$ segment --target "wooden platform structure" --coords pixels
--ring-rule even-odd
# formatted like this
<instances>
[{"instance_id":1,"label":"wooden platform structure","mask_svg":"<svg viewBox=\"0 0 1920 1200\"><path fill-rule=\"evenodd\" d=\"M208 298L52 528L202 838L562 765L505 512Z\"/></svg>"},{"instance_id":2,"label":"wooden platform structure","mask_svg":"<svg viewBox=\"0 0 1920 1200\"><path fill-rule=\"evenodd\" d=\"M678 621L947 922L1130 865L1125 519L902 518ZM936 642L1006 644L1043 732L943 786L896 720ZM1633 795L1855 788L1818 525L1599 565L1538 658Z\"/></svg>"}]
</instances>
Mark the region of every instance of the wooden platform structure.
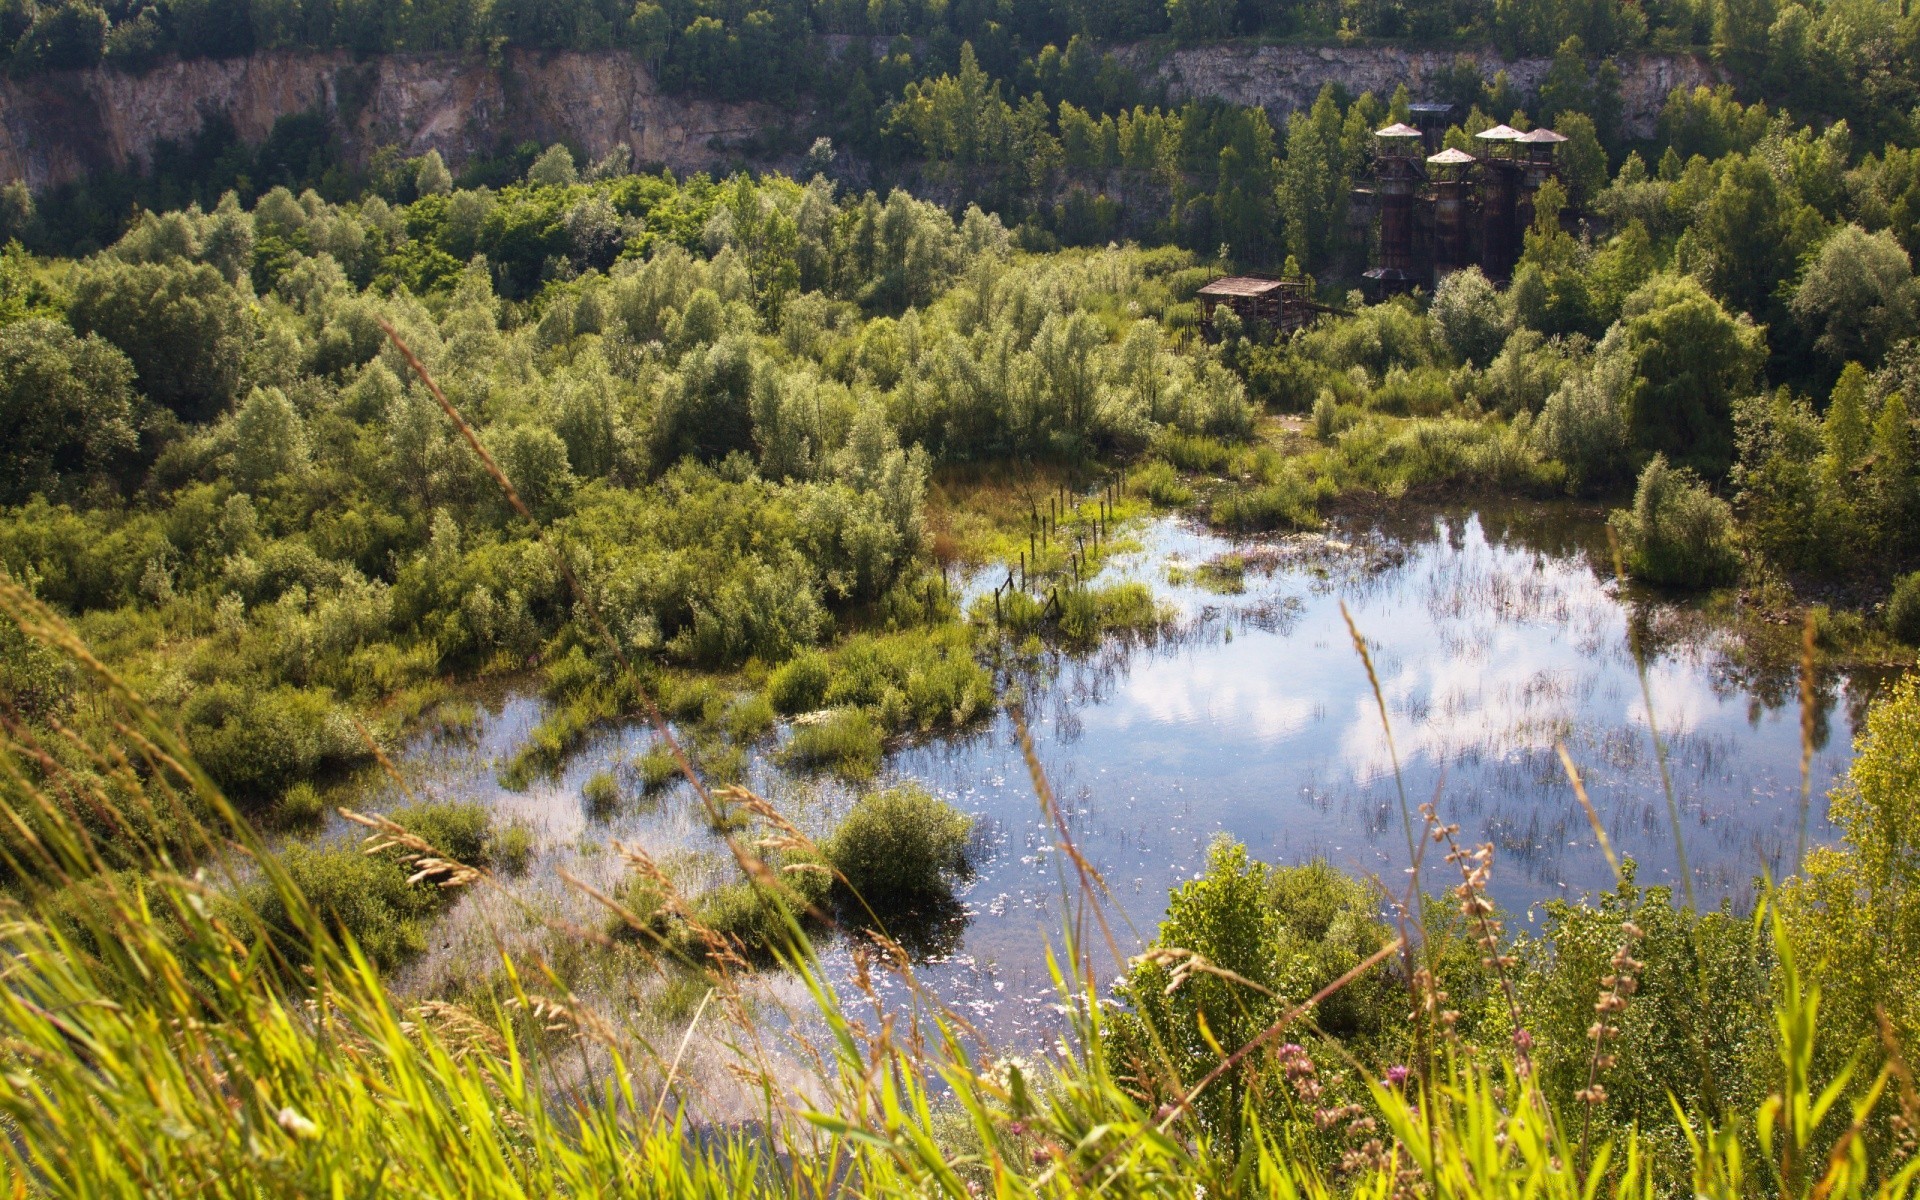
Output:
<instances>
[{"instance_id":1,"label":"wooden platform structure","mask_svg":"<svg viewBox=\"0 0 1920 1200\"><path fill-rule=\"evenodd\" d=\"M1201 304L1203 327L1210 337L1215 310L1222 304L1231 309L1247 324L1258 324L1279 333L1289 333L1310 323L1323 307L1314 303L1306 281L1250 275L1220 278L1199 289L1197 296Z\"/></svg>"}]
</instances>

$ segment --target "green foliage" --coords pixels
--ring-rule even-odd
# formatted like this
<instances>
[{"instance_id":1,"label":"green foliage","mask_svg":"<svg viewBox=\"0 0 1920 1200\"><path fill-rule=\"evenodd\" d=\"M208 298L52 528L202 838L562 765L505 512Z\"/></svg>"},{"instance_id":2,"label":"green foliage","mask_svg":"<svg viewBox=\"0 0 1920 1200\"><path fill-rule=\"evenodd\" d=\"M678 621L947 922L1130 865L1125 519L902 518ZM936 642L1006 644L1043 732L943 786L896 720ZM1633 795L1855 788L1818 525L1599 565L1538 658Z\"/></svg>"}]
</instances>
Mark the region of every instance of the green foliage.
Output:
<instances>
[{"instance_id":1,"label":"green foliage","mask_svg":"<svg viewBox=\"0 0 1920 1200\"><path fill-rule=\"evenodd\" d=\"M246 359L252 321L244 300L212 265L184 261L129 263L107 258L82 270L74 284L68 319L81 335L97 334L120 349L132 363L141 393L187 420L206 421L222 413L239 393L248 369Z\"/></svg>"},{"instance_id":2,"label":"green foliage","mask_svg":"<svg viewBox=\"0 0 1920 1200\"><path fill-rule=\"evenodd\" d=\"M0 502L18 503L37 491L58 497L75 493L92 481L108 479L132 457L137 445L132 368L123 354L98 336L77 337L67 325L40 317L0 326L0 426L9 431L0 445Z\"/></svg>"},{"instance_id":3,"label":"green foliage","mask_svg":"<svg viewBox=\"0 0 1920 1200\"><path fill-rule=\"evenodd\" d=\"M426 879L411 883L412 860L391 849L380 854L364 854L359 846L348 843L323 846L291 845L279 854L279 864L300 898L338 934L351 937L376 964L393 967L425 950L425 921L459 894ZM493 826L485 810L476 804L431 802L394 811L387 818L431 847L439 857L463 864L512 872L525 866L527 839ZM306 961L308 950L287 907L288 895L266 882L244 887L238 897L273 938L276 949L297 964Z\"/></svg>"},{"instance_id":4,"label":"green foliage","mask_svg":"<svg viewBox=\"0 0 1920 1200\"><path fill-rule=\"evenodd\" d=\"M1674 904L1670 888L1637 888L1630 860L1620 887L1583 903L1549 902L1539 933L1518 945L1520 1002L1535 1040L1542 1086L1569 1105L1592 1079L1594 1002L1606 989L1603 979L1621 974L1614 961L1623 944L1638 965L1630 1003L1606 1019L1621 1031L1607 1046L1617 1064L1597 1074L1607 1098L1593 1111L1594 1137L1613 1138L1635 1130L1658 1175L1676 1183L1686 1177L1692 1154L1676 1107L1692 1119L1725 1106L1743 1110L1763 1100L1770 1082L1764 1057L1771 1045L1771 1014L1766 1003L1773 948L1755 923L1728 910L1696 914ZM1631 938L1625 931L1629 924L1640 932Z\"/></svg>"},{"instance_id":5,"label":"green foliage","mask_svg":"<svg viewBox=\"0 0 1920 1200\"><path fill-rule=\"evenodd\" d=\"M831 663L824 653L812 650L803 652L774 670L768 679L767 696L776 711L788 715L815 710L823 704L832 676Z\"/></svg>"},{"instance_id":6,"label":"green foliage","mask_svg":"<svg viewBox=\"0 0 1920 1200\"><path fill-rule=\"evenodd\" d=\"M1844 844L1810 850L1803 872L1780 892L1780 910L1789 941L1804 970L1820 980L1823 1036L1818 1062L1824 1073L1832 1073L1851 1055L1860 1054L1869 1065L1883 1061L1887 1048L1881 1033L1882 1013L1898 1047L1912 1046L1920 1035L1920 1007L1916 1003L1914 947L1920 946L1920 905L1916 905L1915 797L1920 795L1920 693L1909 675L1872 708L1858 737L1848 777L1832 795L1831 814L1844 833Z\"/></svg>"},{"instance_id":7,"label":"green foliage","mask_svg":"<svg viewBox=\"0 0 1920 1200\"><path fill-rule=\"evenodd\" d=\"M1803 275L1790 303L1793 314L1814 336L1814 347L1835 363L1878 364L1890 347L1920 331L1920 285L1913 277L1907 253L1885 229L1872 235L1850 223L1828 237Z\"/></svg>"},{"instance_id":8,"label":"green foliage","mask_svg":"<svg viewBox=\"0 0 1920 1200\"><path fill-rule=\"evenodd\" d=\"M1144 465L1133 472L1128 479L1129 488L1145 496L1156 505L1166 507L1180 507L1192 502L1194 492L1181 479L1171 464L1163 461L1156 461Z\"/></svg>"},{"instance_id":9,"label":"green foliage","mask_svg":"<svg viewBox=\"0 0 1920 1200\"><path fill-rule=\"evenodd\" d=\"M1390 941L1390 930L1378 919L1379 900L1369 887L1319 862L1292 868L1271 868L1249 859L1243 846L1222 837L1211 846L1205 873L1175 890L1157 935L1120 990L1128 1009L1113 1020L1108 1049L1119 1068L1155 1090L1193 1085L1221 1060L1214 1046L1244 1046L1286 1010L1306 1000ZM1376 972L1310 1013L1311 1023L1373 1061L1392 1062L1407 1049L1403 996L1388 972ZM1259 1057L1228 1076L1200 1102L1202 1126L1229 1145L1237 1138L1241 1105L1251 1102L1277 1123L1285 1123L1290 1088L1278 1087L1281 1064Z\"/></svg>"},{"instance_id":10,"label":"green foliage","mask_svg":"<svg viewBox=\"0 0 1920 1200\"><path fill-rule=\"evenodd\" d=\"M966 871L974 821L951 805L911 784L863 795L820 848L823 855L850 891L877 911L884 912L950 898L953 880Z\"/></svg>"},{"instance_id":11,"label":"green foliage","mask_svg":"<svg viewBox=\"0 0 1920 1200\"><path fill-rule=\"evenodd\" d=\"M185 710L186 731L197 758L222 788L243 803L264 804L323 767L341 765L364 756L368 751L325 694L286 686L257 691L224 681L199 689Z\"/></svg>"},{"instance_id":12,"label":"green foliage","mask_svg":"<svg viewBox=\"0 0 1920 1200\"><path fill-rule=\"evenodd\" d=\"M867 779L877 772L884 748L882 727L866 708L843 707L825 711L819 718L795 725L782 751L786 762L801 768L829 768L849 779Z\"/></svg>"},{"instance_id":13,"label":"green foliage","mask_svg":"<svg viewBox=\"0 0 1920 1200\"><path fill-rule=\"evenodd\" d=\"M586 780L581 789L582 800L591 814L604 817L618 810L622 799L618 780L612 771L604 770L595 773Z\"/></svg>"},{"instance_id":14,"label":"green foliage","mask_svg":"<svg viewBox=\"0 0 1920 1200\"><path fill-rule=\"evenodd\" d=\"M1659 585L1680 588L1702 588L1732 582L1741 568L1731 509L1685 468L1673 468L1658 454L1640 474L1631 509L1615 511L1610 520L1620 537L1627 571L1636 578Z\"/></svg>"},{"instance_id":15,"label":"green foliage","mask_svg":"<svg viewBox=\"0 0 1920 1200\"><path fill-rule=\"evenodd\" d=\"M1274 484L1232 488L1213 497L1208 506L1208 522L1217 527L1242 533L1315 528L1319 524L1314 491L1295 476L1289 476Z\"/></svg>"},{"instance_id":16,"label":"green foliage","mask_svg":"<svg viewBox=\"0 0 1920 1200\"><path fill-rule=\"evenodd\" d=\"M1899 640L1909 645L1920 646L1920 571L1898 577L1886 604L1885 617L1886 628Z\"/></svg>"},{"instance_id":17,"label":"green foliage","mask_svg":"<svg viewBox=\"0 0 1920 1200\"><path fill-rule=\"evenodd\" d=\"M1627 403L1636 444L1714 477L1725 473L1734 458L1732 404L1748 392L1765 354L1762 332L1746 319L1735 319L1692 279L1661 277L1628 298L1620 321L1610 332L1600 354L1621 353L1631 365L1636 381Z\"/></svg>"},{"instance_id":18,"label":"green foliage","mask_svg":"<svg viewBox=\"0 0 1920 1200\"><path fill-rule=\"evenodd\" d=\"M1436 290L1430 310L1436 338L1454 360L1468 365L1483 366L1492 362L1509 337L1508 318L1494 289L1476 266L1449 273Z\"/></svg>"},{"instance_id":19,"label":"green foliage","mask_svg":"<svg viewBox=\"0 0 1920 1200\"><path fill-rule=\"evenodd\" d=\"M635 764L644 792L649 796L666 789L683 776L677 759L665 742L654 742Z\"/></svg>"}]
</instances>

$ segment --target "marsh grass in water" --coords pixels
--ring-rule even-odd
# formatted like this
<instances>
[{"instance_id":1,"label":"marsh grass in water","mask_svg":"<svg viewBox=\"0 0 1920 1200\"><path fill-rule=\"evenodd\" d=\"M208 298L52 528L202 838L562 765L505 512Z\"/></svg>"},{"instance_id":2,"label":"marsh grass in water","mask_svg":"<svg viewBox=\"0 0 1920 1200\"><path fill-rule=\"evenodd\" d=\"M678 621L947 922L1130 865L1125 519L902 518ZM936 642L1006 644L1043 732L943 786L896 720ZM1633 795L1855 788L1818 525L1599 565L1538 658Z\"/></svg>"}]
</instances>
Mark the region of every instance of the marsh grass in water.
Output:
<instances>
[{"instance_id":1,"label":"marsh grass in water","mask_svg":"<svg viewBox=\"0 0 1920 1200\"><path fill-rule=\"evenodd\" d=\"M35 1065L0 1077L13 1134L0 1147L14 1178L57 1194L171 1190L245 1196L378 1188L428 1193L595 1194L627 1188L636 1176L685 1194L1165 1195L1226 1194L1248 1188L1299 1195L1656 1195L1678 1186L1703 1196L1907 1197L1915 1180L1898 1132L1914 1115L1902 1072L1900 1015L1881 1042L1857 1023L1898 984L1884 977L1856 993L1819 965L1840 914L1793 889L1715 944L1766 950L1724 997L1771 1013L1742 1026L1726 1072L1745 1070L1754 1088L1666 1108L1667 1138L1649 1124L1671 1080L1693 1078L1686 1010L1700 918L1636 895L1616 909L1571 907L1542 968L1555 987L1519 988L1519 1028L1506 1005L1482 1012L1506 948L1475 943L1479 890L1466 884L1458 919L1436 904L1425 928L1383 922L1371 888L1320 865L1272 871L1225 847L1129 979L1140 1003L1117 1015L1081 984L1105 936L1064 929L1055 960L1067 1040L1062 1054L1024 1062L970 1050L962 1018L931 1004L919 1033L857 1017L823 983L806 934L825 892L816 865L868 863L951 865L962 827L910 794L870 800L869 815L815 849L766 802L735 792L761 833L727 842L744 876L686 904L664 872L611 898L647 930L677 904L695 944L660 938L682 1034L645 1040L572 996L546 992L538 963L508 973L497 1009L429 1001L397 1010L377 966L393 943L367 943L258 840L138 699L84 659L125 715L126 750L146 764L145 782L114 796L103 778L48 777L28 726L9 725L5 806L37 814L39 837L6 843L29 880L86 880L87 895L32 882L14 902L14 966L0 1008L10 1047ZM320 894L440 893L506 885L483 865L498 852L478 815L423 807L378 824L379 852L343 851L390 881ZM195 796L223 835L201 841L204 881L152 860L141 878L108 872L51 785L73 800L171 805ZM1852 837L1865 879L1897 880L1910 823L1877 815L1910 789L1920 709L1911 689L1883 709L1863 747ZM743 991L761 954L788 965L824 1038L810 1068L771 1053ZM733 1063L760 1107L754 1124L695 1135L689 1040ZM1563 1114L1600 1102L1577 1066L1594 1005L1623 1029L1600 1071L1612 1117L1580 1142ZM1861 928L1905 928L1903 888L1854 895ZM880 936L864 968L919 997L911 965ZM9 585L0 597L41 634L64 637L46 612ZM1826 979L1850 1021L1830 1051L1819 1034ZM1065 899L1099 905L1099 880L1073 867ZM1631 918L1643 932L1629 963L1605 956ZM259 878L241 884L223 839L249 849ZM1625 993L1634 1028L1604 1003ZM243 907L209 902L224 894L262 897ZM895 839L934 830L911 855ZM152 978L209 982L153 989ZM889 805L923 818L903 827Z\"/></svg>"}]
</instances>

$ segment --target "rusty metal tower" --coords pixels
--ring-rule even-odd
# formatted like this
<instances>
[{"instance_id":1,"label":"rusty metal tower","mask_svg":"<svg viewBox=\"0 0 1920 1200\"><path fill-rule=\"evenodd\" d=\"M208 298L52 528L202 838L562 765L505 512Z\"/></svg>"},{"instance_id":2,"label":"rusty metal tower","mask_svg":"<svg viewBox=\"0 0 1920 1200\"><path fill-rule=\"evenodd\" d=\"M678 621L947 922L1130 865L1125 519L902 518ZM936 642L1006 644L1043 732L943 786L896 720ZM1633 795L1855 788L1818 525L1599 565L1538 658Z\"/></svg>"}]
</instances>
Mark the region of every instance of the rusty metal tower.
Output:
<instances>
[{"instance_id":1,"label":"rusty metal tower","mask_svg":"<svg viewBox=\"0 0 1920 1200\"><path fill-rule=\"evenodd\" d=\"M1471 223L1474 195L1473 171L1479 160L1460 149L1450 148L1426 158L1430 181L1428 190L1434 214L1434 285L1450 271L1473 264Z\"/></svg>"},{"instance_id":2,"label":"rusty metal tower","mask_svg":"<svg viewBox=\"0 0 1920 1200\"><path fill-rule=\"evenodd\" d=\"M1480 158L1479 183L1479 201L1481 212L1481 267L1490 281L1503 282L1509 279L1519 254L1520 232L1517 223L1517 201L1526 166L1515 145L1522 134L1503 124L1476 134L1476 140L1486 148Z\"/></svg>"},{"instance_id":3,"label":"rusty metal tower","mask_svg":"<svg viewBox=\"0 0 1920 1200\"><path fill-rule=\"evenodd\" d=\"M1364 273L1371 290L1383 295L1406 291L1422 281L1415 254L1415 196L1425 181L1423 134L1419 130L1399 122L1375 132L1374 176L1379 218L1378 265Z\"/></svg>"}]
</instances>

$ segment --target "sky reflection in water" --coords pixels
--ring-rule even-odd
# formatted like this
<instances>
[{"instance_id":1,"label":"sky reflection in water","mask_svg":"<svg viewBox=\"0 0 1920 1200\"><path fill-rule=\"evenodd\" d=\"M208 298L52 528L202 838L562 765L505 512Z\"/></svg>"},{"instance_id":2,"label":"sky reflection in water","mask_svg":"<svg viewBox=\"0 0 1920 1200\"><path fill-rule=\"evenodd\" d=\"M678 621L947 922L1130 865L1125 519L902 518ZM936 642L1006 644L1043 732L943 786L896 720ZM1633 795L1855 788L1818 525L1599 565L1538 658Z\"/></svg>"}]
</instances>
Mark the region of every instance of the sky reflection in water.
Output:
<instances>
[{"instance_id":1,"label":"sky reflection in water","mask_svg":"<svg viewBox=\"0 0 1920 1200\"><path fill-rule=\"evenodd\" d=\"M1495 516L1442 516L1395 529L1276 540L1255 547L1244 594L1224 596L1167 581L1169 565L1196 565L1235 547L1170 517L1141 532L1142 551L1112 563L1104 576L1146 579L1181 615L1174 634L1053 664L1049 678L1027 679L1035 744L1079 848L1105 876L1124 912L1108 914L1123 941L1152 934L1170 888L1196 874L1211 839L1224 831L1270 862L1318 857L1403 888L1407 849L1388 736L1339 609L1343 600L1369 643L1390 715L1409 807L1435 798L1466 841L1495 843L1494 897L1517 916L1537 915L1539 902L1608 885L1610 876L1554 751L1564 741L1619 852L1639 861L1641 883L1678 883L1674 842L1627 630L1636 610L1656 645L1647 673L1701 905L1748 898L1758 872L1791 870L1800 833L1799 715L1793 678L1742 678L1703 623L1657 597L1623 603L1591 567L1604 553L1598 522L1539 508ZM1042 817L1008 717L974 734L904 748L888 761L887 778L914 778L982 819L987 855L960 898L966 917L926 940L921 977L1004 1045L1055 1024L1044 946L1060 939L1061 893L1054 830ZM569 869L606 883L618 860L573 851L580 840L638 842L656 853L711 844L687 796L592 826L579 804L579 784L618 750L637 755L651 735L637 728L601 739L554 781L517 796L500 790L483 763L513 746L538 715L535 703L515 699L487 722L478 754L418 748L413 761L436 775L443 794L476 796L530 820ZM1810 841L1832 839L1825 797L1850 757L1849 684L1833 682L1814 766ZM827 784L807 804L823 823L850 800L844 789ZM763 762L749 782L779 802L787 784ZM848 969L842 947L825 952L833 971Z\"/></svg>"}]
</instances>

